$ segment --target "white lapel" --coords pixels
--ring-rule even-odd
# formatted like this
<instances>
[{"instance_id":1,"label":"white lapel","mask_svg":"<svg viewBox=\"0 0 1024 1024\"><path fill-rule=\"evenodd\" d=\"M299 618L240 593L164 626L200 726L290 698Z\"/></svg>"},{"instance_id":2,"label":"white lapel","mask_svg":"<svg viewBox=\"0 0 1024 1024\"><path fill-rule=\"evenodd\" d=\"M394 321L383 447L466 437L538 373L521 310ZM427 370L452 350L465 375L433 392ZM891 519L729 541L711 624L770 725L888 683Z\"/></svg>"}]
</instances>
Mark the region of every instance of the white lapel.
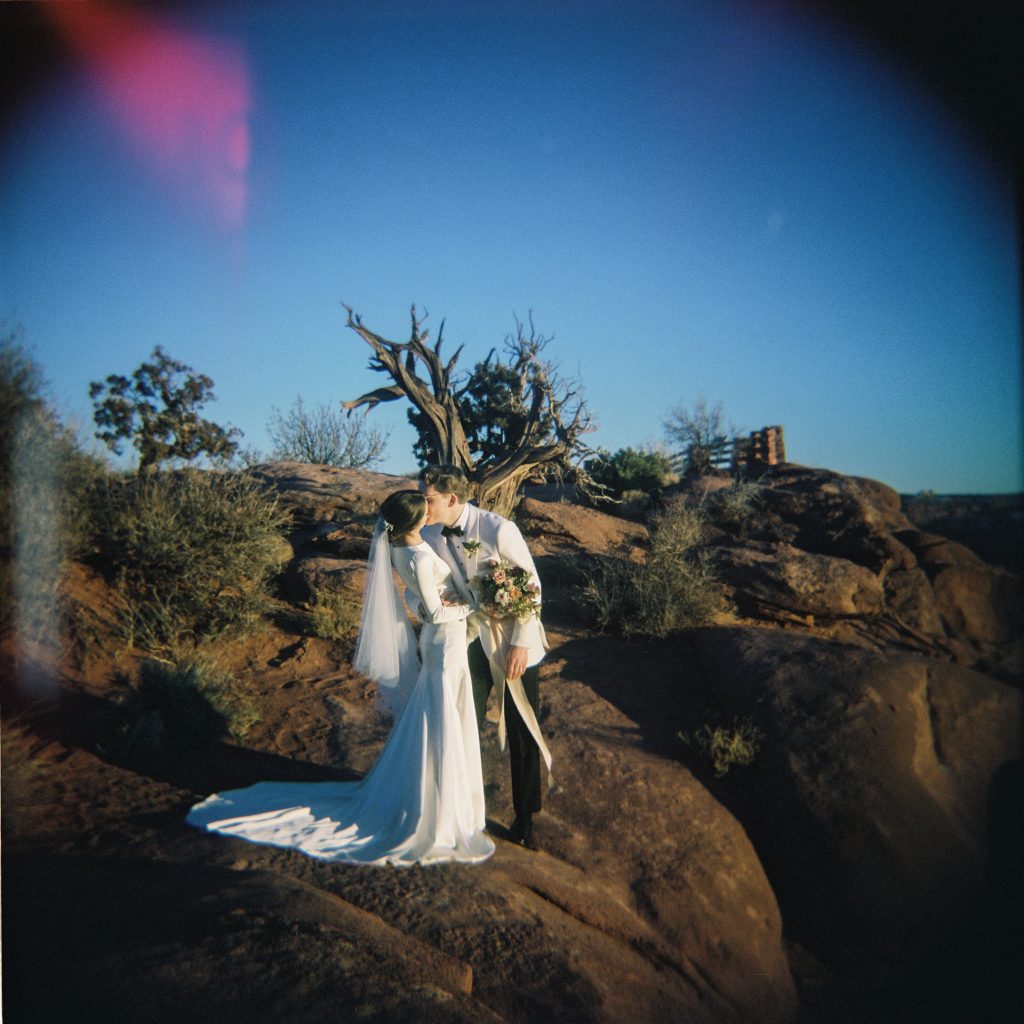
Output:
<instances>
[{"instance_id":1,"label":"white lapel","mask_svg":"<svg viewBox=\"0 0 1024 1024\"><path fill-rule=\"evenodd\" d=\"M467 520L464 528L463 541L475 542L473 552L467 551L463 542L462 555L465 560L467 574L470 581L474 579L478 573L478 564L480 556L480 550L478 546L480 542L479 531L481 518L477 507L470 505L468 509Z\"/></svg>"},{"instance_id":2,"label":"white lapel","mask_svg":"<svg viewBox=\"0 0 1024 1024\"><path fill-rule=\"evenodd\" d=\"M506 556L499 546L499 540L500 528L505 519L494 514L489 514L481 517L479 528L480 539L484 542L479 552L482 558L491 558L500 559Z\"/></svg>"}]
</instances>

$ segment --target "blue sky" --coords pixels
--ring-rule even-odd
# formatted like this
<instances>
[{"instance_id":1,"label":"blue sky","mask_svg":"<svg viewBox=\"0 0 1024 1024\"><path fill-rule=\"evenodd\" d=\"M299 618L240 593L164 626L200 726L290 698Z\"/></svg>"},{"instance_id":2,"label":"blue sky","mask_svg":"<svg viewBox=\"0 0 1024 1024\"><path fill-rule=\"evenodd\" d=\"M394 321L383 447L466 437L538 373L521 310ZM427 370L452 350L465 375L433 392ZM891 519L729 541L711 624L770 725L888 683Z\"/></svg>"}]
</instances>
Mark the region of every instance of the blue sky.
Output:
<instances>
[{"instance_id":1,"label":"blue sky","mask_svg":"<svg viewBox=\"0 0 1024 1024\"><path fill-rule=\"evenodd\" d=\"M555 5L284 3L202 5L152 19L227 68L225 81L246 86L243 122L230 137L231 214L205 178L200 149L178 151L172 171L153 163L154 130L142 105L116 108L90 75L88 51L21 106L0 165L0 317L19 320L65 416L89 426L88 382L134 369L158 344L216 381L209 417L244 430L244 443L265 450L272 407L339 402L385 382L367 369L367 346L345 327L344 301L376 332L404 341L412 302L427 309L467 368L531 312L564 374L579 378L600 428L589 441L609 449L659 443L670 408L704 397L743 430L783 423L791 460L882 480L903 491L996 492L1022 490L1019 269L1013 193L1008 174L987 159L971 128L906 71L830 25L780 5L696 1L676 4L571 3ZM385 471L410 470L412 434L398 402L369 414L392 431Z\"/></svg>"}]
</instances>

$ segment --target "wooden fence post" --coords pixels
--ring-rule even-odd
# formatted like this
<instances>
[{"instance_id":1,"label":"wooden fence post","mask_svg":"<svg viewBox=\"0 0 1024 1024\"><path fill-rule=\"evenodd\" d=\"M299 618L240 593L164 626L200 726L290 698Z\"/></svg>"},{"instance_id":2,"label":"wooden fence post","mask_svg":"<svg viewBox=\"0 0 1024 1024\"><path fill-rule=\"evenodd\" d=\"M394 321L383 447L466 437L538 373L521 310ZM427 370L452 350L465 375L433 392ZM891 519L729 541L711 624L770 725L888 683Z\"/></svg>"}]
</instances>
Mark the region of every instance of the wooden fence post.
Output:
<instances>
[{"instance_id":1,"label":"wooden fence post","mask_svg":"<svg viewBox=\"0 0 1024 1024\"><path fill-rule=\"evenodd\" d=\"M708 464L717 467L728 464L733 473L757 463L769 466L786 462L786 454L783 427L775 424L750 433L745 437L730 438L718 437L703 449ZM686 453L672 456L673 465L682 470L690 460L691 451L695 446L691 445Z\"/></svg>"}]
</instances>

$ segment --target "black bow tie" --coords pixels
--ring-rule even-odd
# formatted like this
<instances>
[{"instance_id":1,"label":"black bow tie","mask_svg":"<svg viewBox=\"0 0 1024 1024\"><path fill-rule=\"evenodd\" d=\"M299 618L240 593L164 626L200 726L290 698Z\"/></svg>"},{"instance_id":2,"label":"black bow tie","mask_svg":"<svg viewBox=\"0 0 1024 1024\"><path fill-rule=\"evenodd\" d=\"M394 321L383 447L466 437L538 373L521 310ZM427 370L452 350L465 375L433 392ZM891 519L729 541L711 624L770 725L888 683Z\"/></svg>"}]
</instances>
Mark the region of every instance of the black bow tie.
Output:
<instances>
[{"instance_id":1,"label":"black bow tie","mask_svg":"<svg viewBox=\"0 0 1024 1024\"><path fill-rule=\"evenodd\" d=\"M453 536L462 536L464 531L462 527L456 526L444 526L442 529L442 535L446 538Z\"/></svg>"}]
</instances>

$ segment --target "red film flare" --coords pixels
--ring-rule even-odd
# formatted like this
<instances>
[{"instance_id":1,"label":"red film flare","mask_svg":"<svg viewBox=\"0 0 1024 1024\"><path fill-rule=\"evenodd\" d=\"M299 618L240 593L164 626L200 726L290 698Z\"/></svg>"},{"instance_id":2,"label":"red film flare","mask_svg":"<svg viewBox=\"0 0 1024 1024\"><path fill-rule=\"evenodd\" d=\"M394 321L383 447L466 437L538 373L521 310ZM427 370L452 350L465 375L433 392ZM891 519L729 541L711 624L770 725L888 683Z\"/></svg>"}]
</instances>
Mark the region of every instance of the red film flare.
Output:
<instances>
[{"instance_id":1,"label":"red film flare","mask_svg":"<svg viewBox=\"0 0 1024 1024\"><path fill-rule=\"evenodd\" d=\"M141 161L174 196L195 210L211 216L222 227L235 231L244 224L250 144L248 122L250 95L247 65L241 49L184 31L148 13L121 5L110 6L89 0L44 5L96 85L101 100Z\"/></svg>"}]
</instances>

